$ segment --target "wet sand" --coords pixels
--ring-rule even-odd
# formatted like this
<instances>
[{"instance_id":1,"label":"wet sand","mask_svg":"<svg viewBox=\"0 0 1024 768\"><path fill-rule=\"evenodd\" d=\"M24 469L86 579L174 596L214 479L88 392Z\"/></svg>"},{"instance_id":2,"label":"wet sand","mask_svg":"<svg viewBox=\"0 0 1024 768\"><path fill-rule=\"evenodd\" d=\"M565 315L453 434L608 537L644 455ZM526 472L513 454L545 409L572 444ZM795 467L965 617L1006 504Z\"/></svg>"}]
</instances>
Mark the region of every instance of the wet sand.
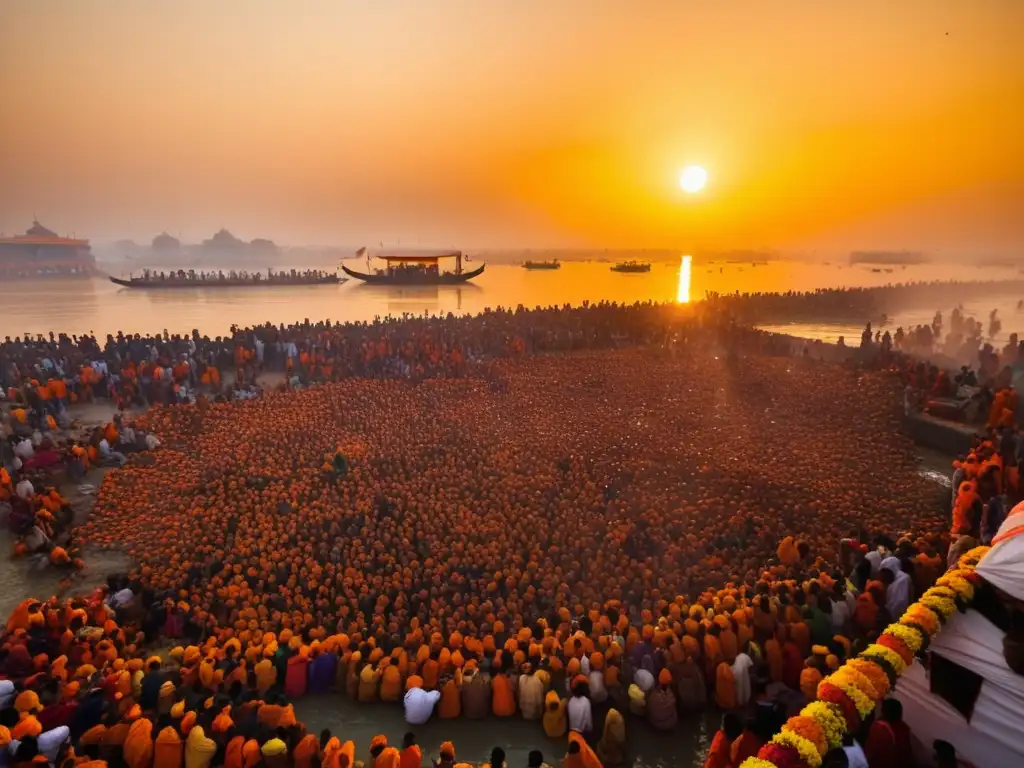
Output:
<instances>
[{"instance_id":1,"label":"wet sand","mask_svg":"<svg viewBox=\"0 0 1024 768\"><path fill-rule=\"evenodd\" d=\"M492 747L499 746L505 750L507 764L512 768L526 765L529 751L540 749L549 765L558 765L565 754L566 739L553 740L547 738L539 721L526 721L519 717L500 719L493 717L480 721L461 719L442 721L435 718L423 726L410 726L405 723L401 706L397 704L359 704L340 694L304 698L296 703L296 713L310 731L318 734L324 727L343 740L354 739L357 746L357 759L366 759L369 742L377 734L386 734L390 744L400 745L405 732L414 732L426 758L436 758L440 744L448 739L455 744L458 759L474 762L488 760ZM721 719L719 712L708 712L681 718L676 730L669 733L659 732L638 718L626 715L627 736L634 768L700 768Z\"/></svg>"},{"instance_id":2,"label":"wet sand","mask_svg":"<svg viewBox=\"0 0 1024 768\"><path fill-rule=\"evenodd\" d=\"M21 601L29 597L47 598L53 595L70 596L85 594L104 584L107 576L128 570L131 564L126 555L113 551L103 551L86 545L83 551L84 569L80 571L51 568L47 558L38 556L23 558L0 557L0 615L6 618ZM69 483L60 475L56 477L58 490L74 509L74 525L78 526L88 518L95 500L95 495L109 469L91 469L80 484ZM77 423L64 434L75 434L90 424L109 420L114 408L100 405L77 408L71 414ZM16 540L8 530L5 522L0 528L0 552L10 553Z\"/></svg>"}]
</instances>

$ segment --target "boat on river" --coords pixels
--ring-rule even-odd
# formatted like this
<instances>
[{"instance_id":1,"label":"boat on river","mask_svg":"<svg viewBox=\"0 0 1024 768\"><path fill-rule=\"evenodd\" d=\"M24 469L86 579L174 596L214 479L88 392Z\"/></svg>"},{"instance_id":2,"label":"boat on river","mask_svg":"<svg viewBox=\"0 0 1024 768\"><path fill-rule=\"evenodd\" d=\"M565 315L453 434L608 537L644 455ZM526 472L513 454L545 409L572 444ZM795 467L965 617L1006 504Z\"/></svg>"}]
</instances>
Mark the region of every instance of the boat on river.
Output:
<instances>
[{"instance_id":1,"label":"boat on river","mask_svg":"<svg viewBox=\"0 0 1024 768\"><path fill-rule=\"evenodd\" d=\"M523 268L531 271L554 270L560 269L562 265L557 259L549 261L527 261L522 264Z\"/></svg>"},{"instance_id":2,"label":"boat on river","mask_svg":"<svg viewBox=\"0 0 1024 768\"><path fill-rule=\"evenodd\" d=\"M465 283L483 273L486 265L482 265L472 270L463 270L463 260L469 261L469 257L465 257L461 251L443 251L426 253L393 253L377 254L376 257L385 262L387 267L366 272L359 272L342 265L342 270L350 277L374 285L453 285ZM440 259L455 258L456 266L454 271L442 271L440 267ZM359 255L366 254L365 249L360 249Z\"/></svg>"},{"instance_id":3,"label":"boat on river","mask_svg":"<svg viewBox=\"0 0 1024 768\"><path fill-rule=\"evenodd\" d=\"M141 277L118 278L109 276L111 282L122 287L154 290L183 289L281 287L339 284L348 281L334 273L314 270L267 271L266 276L262 273L234 272L200 272L180 270L167 273L145 270Z\"/></svg>"},{"instance_id":4,"label":"boat on river","mask_svg":"<svg viewBox=\"0 0 1024 768\"><path fill-rule=\"evenodd\" d=\"M610 268L612 272L627 273L646 273L651 271L651 264L647 262L628 261L617 263Z\"/></svg>"}]
</instances>

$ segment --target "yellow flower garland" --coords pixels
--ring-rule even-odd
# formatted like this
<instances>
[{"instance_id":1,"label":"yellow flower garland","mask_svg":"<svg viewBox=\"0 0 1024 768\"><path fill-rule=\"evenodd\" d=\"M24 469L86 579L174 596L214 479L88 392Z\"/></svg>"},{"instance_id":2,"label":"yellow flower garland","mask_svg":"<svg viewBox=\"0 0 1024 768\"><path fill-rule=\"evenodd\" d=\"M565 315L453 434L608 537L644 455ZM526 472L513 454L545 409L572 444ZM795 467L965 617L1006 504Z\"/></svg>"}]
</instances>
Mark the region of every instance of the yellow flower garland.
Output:
<instances>
[{"instance_id":1,"label":"yellow flower garland","mask_svg":"<svg viewBox=\"0 0 1024 768\"><path fill-rule=\"evenodd\" d=\"M799 752L801 759L805 762L812 768L818 768L822 762L822 757L815 746L811 741L800 735L790 731L783 730L772 739L773 743L793 748Z\"/></svg>"},{"instance_id":2,"label":"yellow flower garland","mask_svg":"<svg viewBox=\"0 0 1024 768\"><path fill-rule=\"evenodd\" d=\"M938 612L947 620L956 612L955 602L947 597L926 593L919 601L919 603Z\"/></svg>"},{"instance_id":3,"label":"yellow flower garland","mask_svg":"<svg viewBox=\"0 0 1024 768\"><path fill-rule=\"evenodd\" d=\"M854 685L863 692L865 696L872 700L877 699L875 688L870 679L858 670L848 665L844 665L831 675L832 681L840 681Z\"/></svg>"},{"instance_id":4,"label":"yellow flower garland","mask_svg":"<svg viewBox=\"0 0 1024 768\"><path fill-rule=\"evenodd\" d=\"M927 639L940 630L937 616L947 619L956 613L956 598L969 602L974 596L974 587L968 579L990 547L976 547L960 558L957 569L951 570L937 580L937 585L926 592L918 602L912 605L897 622L886 628L885 633L900 640L911 652L916 653ZM875 700L882 696L872 681L861 669L878 668L882 658L898 676L908 667L899 654L885 646L876 643L869 646L858 658L852 659L831 675L822 680L842 690L853 702L861 718L867 717L875 708ZM838 705L816 700L804 707L799 714L815 719L831 749L840 746L846 730L846 721ZM822 758L815 744L798 733L784 728L771 742L796 750L810 768L820 768ZM744 761L739 768L778 768L770 761L753 756Z\"/></svg>"},{"instance_id":5,"label":"yellow flower garland","mask_svg":"<svg viewBox=\"0 0 1024 768\"><path fill-rule=\"evenodd\" d=\"M874 701L864 693L854 684L840 680L836 681L826 678L844 692L854 703L859 715L862 719L874 711L876 705Z\"/></svg>"},{"instance_id":6,"label":"yellow flower garland","mask_svg":"<svg viewBox=\"0 0 1024 768\"><path fill-rule=\"evenodd\" d=\"M841 746L845 729L845 719L837 711L835 706L821 701L815 701L804 707L800 714L814 719L822 729L830 748L836 748Z\"/></svg>"},{"instance_id":7,"label":"yellow flower garland","mask_svg":"<svg viewBox=\"0 0 1024 768\"><path fill-rule=\"evenodd\" d=\"M962 555L958 561L958 567L973 570L977 564L992 547L987 546L979 546Z\"/></svg>"},{"instance_id":8,"label":"yellow flower garland","mask_svg":"<svg viewBox=\"0 0 1024 768\"><path fill-rule=\"evenodd\" d=\"M944 586L951 589L962 599L968 601L972 600L974 595L974 587L965 577L965 572L958 570L953 570L940 577L937 581L937 585Z\"/></svg>"},{"instance_id":9,"label":"yellow flower garland","mask_svg":"<svg viewBox=\"0 0 1024 768\"><path fill-rule=\"evenodd\" d=\"M923 643L923 639L917 630L901 624L891 624L886 629L884 634L889 634L897 638L903 642L912 653L917 653L920 649Z\"/></svg>"},{"instance_id":10,"label":"yellow flower garland","mask_svg":"<svg viewBox=\"0 0 1024 768\"><path fill-rule=\"evenodd\" d=\"M866 657L875 656L879 656L887 661L892 667L894 672L898 675L902 674L906 670L906 665L901 656L891 649L879 644L871 644L861 655Z\"/></svg>"}]
</instances>

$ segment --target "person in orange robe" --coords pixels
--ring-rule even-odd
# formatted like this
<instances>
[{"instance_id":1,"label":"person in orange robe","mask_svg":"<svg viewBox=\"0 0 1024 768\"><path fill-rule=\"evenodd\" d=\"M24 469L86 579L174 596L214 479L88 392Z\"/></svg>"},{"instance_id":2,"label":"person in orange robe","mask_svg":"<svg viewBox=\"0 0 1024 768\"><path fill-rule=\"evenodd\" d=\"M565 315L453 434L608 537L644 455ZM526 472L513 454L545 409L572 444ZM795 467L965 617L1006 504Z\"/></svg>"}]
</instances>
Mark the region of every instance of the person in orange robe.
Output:
<instances>
[{"instance_id":1,"label":"person in orange robe","mask_svg":"<svg viewBox=\"0 0 1024 768\"><path fill-rule=\"evenodd\" d=\"M723 661L717 667L715 681L715 696L717 705L724 710L731 710L736 708L735 681L731 665Z\"/></svg>"},{"instance_id":2,"label":"person in orange robe","mask_svg":"<svg viewBox=\"0 0 1024 768\"><path fill-rule=\"evenodd\" d=\"M293 762L294 768L314 768L314 764L319 762L318 758L320 750L320 743L316 736L312 734L306 734L295 747L293 753Z\"/></svg>"},{"instance_id":3,"label":"person in orange robe","mask_svg":"<svg viewBox=\"0 0 1024 768\"><path fill-rule=\"evenodd\" d=\"M569 731L569 746L566 756L563 761L563 768L602 768L602 764L596 753L587 743L582 735L574 731Z\"/></svg>"},{"instance_id":4,"label":"person in orange robe","mask_svg":"<svg viewBox=\"0 0 1024 768\"><path fill-rule=\"evenodd\" d=\"M437 657L438 655L435 651L423 664L421 675L424 682L424 690L431 691L436 689L438 685L440 672L440 666Z\"/></svg>"},{"instance_id":5,"label":"person in orange robe","mask_svg":"<svg viewBox=\"0 0 1024 768\"><path fill-rule=\"evenodd\" d=\"M727 713L723 716L722 727L715 733L708 755L704 764L704 768L733 768L731 760L731 747L734 741L742 735L742 723L739 717L733 713Z\"/></svg>"},{"instance_id":6,"label":"person in orange robe","mask_svg":"<svg viewBox=\"0 0 1024 768\"><path fill-rule=\"evenodd\" d=\"M245 743L245 736L236 736L227 743L224 760L224 768L244 768L243 748Z\"/></svg>"},{"instance_id":7,"label":"person in orange robe","mask_svg":"<svg viewBox=\"0 0 1024 768\"><path fill-rule=\"evenodd\" d=\"M461 713L461 674L460 670L455 670L455 675L444 675L441 680L441 697L438 708L438 714L441 719L454 719L459 717Z\"/></svg>"},{"instance_id":8,"label":"person in orange robe","mask_svg":"<svg viewBox=\"0 0 1024 768\"><path fill-rule=\"evenodd\" d=\"M263 758L259 743L254 739L250 739L245 742L242 749L243 768L255 768L259 765Z\"/></svg>"},{"instance_id":9,"label":"person in orange robe","mask_svg":"<svg viewBox=\"0 0 1024 768\"><path fill-rule=\"evenodd\" d=\"M756 757L762 746L761 740L748 728L744 728L743 734L732 742L730 749L730 755L731 765L737 768L748 758Z\"/></svg>"},{"instance_id":10,"label":"person in orange robe","mask_svg":"<svg viewBox=\"0 0 1024 768\"><path fill-rule=\"evenodd\" d=\"M416 743L415 735L411 733L406 733L403 739L403 748L400 755L400 759L399 768L421 768L422 762L422 752L420 748Z\"/></svg>"},{"instance_id":11,"label":"person in orange robe","mask_svg":"<svg viewBox=\"0 0 1024 768\"><path fill-rule=\"evenodd\" d=\"M380 696L381 700L387 702L396 702L400 700L402 696L402 676L399 668L393 659L390 658L385 660L385 666L381 677Z\"/></svg>"},{"instance_id":12,"label":"person in orange robe","mask_svg":"<svg viewBox=\"0 0 1024 768\"><path fill-rule=\"evenodd\" d=\"M145 718L140 718L131 724L123 749L123 757L129 768L150 768L153 762L154 750L152 736L153 723Z\"/></svg>"},{"instance_id":13,"label":"person in orange robe","mask_svg":"<svg viewBox=\"0 0 1024 768\"><path fill-rule=\"evenodd\" d=\"M181 768L184 754L184 745L178 731L169 725L163 729L156 738L153 750L153 768Z\"/></svg>"},{"instance_id":14,"label":"person in orange robe","mask_svg":"<svg viewBox=\"0 0 1024 768\"><path fill-rule=\"evenodd\" d=\"M511 683L507 675L499 670L492 678L491 684L492 690L492 710L494 715L498 717L509 717L514 715L516 711L515 698L512 691Z\"/></svg>"},{"instance_id":15,"label":"person in orange robe","mask_svg":"<svg viewBox=\"0 0 1024 768\"><path fill-rule=\"evenodd\" d=\"M719 636L719 641L723 660L730 664L734 662L739 652L739 648L738 639L730 624L728 627L722 629Z\"/></svg>"},{"instance_id":16,"label":"person in orange robe","mask_svg":"<svg viewBox=\"0 0 1024 768\"><path fill-rule=\"evenodd\" d=\"M769 677L772 682L781 682L783 678L783 662L782 647L780 641L777 636L773 636L765 642L765 655L769 670Z\"/></svg>"}]
</instances>

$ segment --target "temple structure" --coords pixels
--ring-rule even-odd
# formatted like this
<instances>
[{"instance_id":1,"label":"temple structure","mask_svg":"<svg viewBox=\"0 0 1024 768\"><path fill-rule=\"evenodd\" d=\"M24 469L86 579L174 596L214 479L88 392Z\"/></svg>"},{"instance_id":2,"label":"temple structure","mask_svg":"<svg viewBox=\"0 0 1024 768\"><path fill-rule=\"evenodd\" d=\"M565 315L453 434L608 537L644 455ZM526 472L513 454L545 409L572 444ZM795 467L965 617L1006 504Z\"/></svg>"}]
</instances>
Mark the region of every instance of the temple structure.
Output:
<instances>
[{"instance_id":1,"label":"temple structure","mask_svg":"<svg viewBox=\"0 0 1024 768\"><path fill-rule=\"evenodd\" d=\"M40 277L78 275L88 275L95 272L96 264L87 239L82 239L62 237L35 221L25 234L8 237L0 237L0 277L5 279L27 277Z\"/></svg>"}]
</instances>

